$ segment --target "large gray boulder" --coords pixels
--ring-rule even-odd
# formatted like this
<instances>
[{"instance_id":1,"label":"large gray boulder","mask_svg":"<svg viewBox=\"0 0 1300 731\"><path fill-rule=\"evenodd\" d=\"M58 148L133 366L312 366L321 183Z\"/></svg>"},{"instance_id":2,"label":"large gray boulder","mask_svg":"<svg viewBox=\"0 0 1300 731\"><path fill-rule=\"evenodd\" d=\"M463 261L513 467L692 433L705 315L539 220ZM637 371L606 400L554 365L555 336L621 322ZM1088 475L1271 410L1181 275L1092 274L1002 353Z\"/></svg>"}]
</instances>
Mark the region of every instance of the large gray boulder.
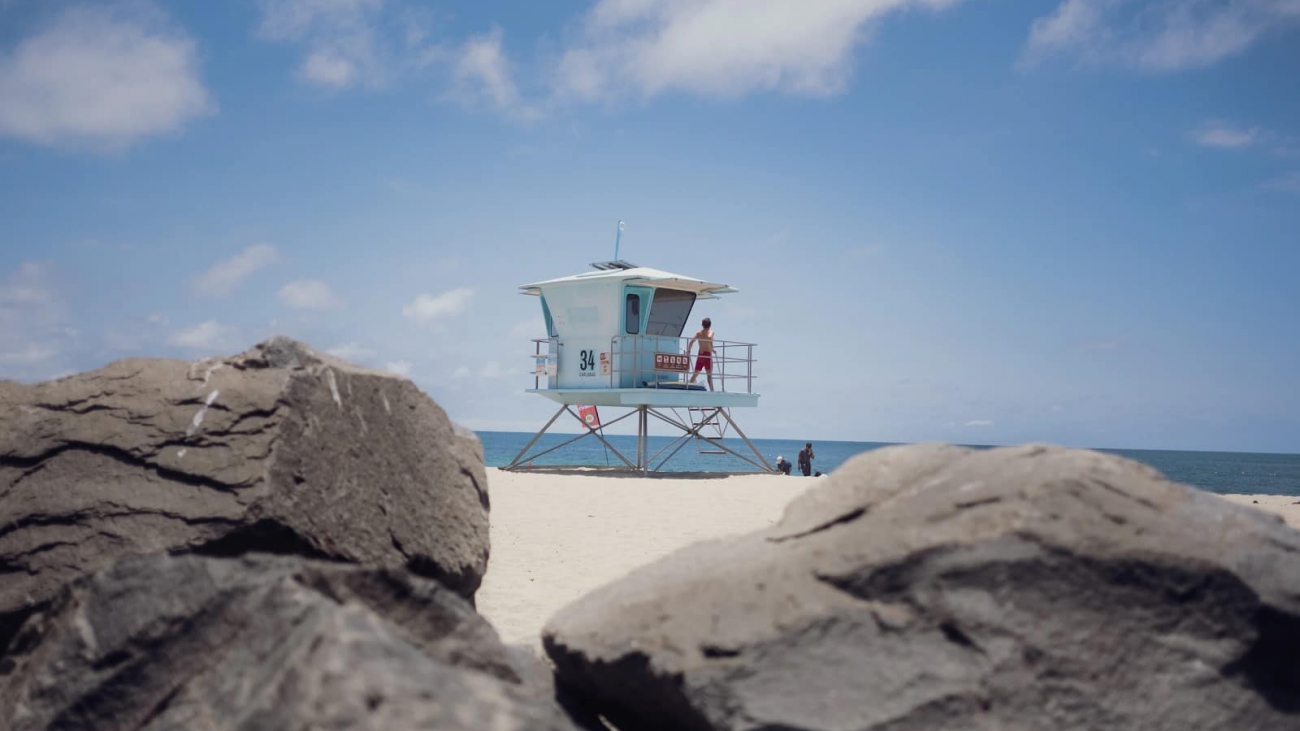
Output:
<instances>
[{"instance_id":1,"label":"large gray boulder","mask_svg":"<svg viewBox=\"0 0 1300 731\"><path fill-rule=\"evenodd\" d=\"M1276 518L1169 481L1138 463L1093 452L1037 446L979 451L943 446L885 448L859 457L789 506L779 525L748 536L692 546L592 593L559 612L544 630L544 643L563 684L626 731L654 728L805 731L1110 730L1300 730L1300 536Z\"/></svg>"},{"instance_id":2,"label":"large gray boulder","mask_svg":"<svg viewBox=\"0 0 1300 731\"><path fill-rule=\"evenodd\" d=\"M572 731L575 727L554 700L552 686L524 682L535 670L501 644L492 628L461 598L435 582L398 570L369 569L288 557L259 555L236 559L156 555L127 558L70 586L44 609L28 619L0 664L0 727L14 731L226 731L262 729L429 729L475 731L497 729Z\"/></svg>"},{"instance_id":3,"label":"large gray boulder","mask_svg":"<svg viewBox=\"0 0 1300 731\"><path fill-rule=\"evenodd\" d=\"M402 566L441 581L471 600L486 568L488 553L488 496L481 446L472 433L458 433L441 408L406 378L361 368L279 337L237 356L190 363L158 359L124 359L92 372L29 386L0 381L0 651L25 614L49 600L63 584L123 556L161 551L234 555L253 550L295 554L375 566Z\"/></svg>"}]
</instances>

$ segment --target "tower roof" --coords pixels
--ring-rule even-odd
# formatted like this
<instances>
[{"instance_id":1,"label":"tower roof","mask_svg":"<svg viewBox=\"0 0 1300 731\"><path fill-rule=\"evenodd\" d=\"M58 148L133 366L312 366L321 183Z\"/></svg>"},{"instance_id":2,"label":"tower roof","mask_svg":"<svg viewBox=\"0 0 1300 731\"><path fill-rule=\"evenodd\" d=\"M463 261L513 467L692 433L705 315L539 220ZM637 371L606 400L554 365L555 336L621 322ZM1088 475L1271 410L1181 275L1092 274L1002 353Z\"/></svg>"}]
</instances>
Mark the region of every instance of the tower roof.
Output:
<instances>
[{"instance_id":1,"label":"tower roof","mask_svg":"<svg viewBox=\"0 0 1300 731\"><path fill-rule=\"evenodd\" d=\"M543 287L568 286L594 281L620 280L627 284L655 287L663 287L694 292L700 299L712 299L719 295L737 292L738 290L727 285L703 280L653 268L628 265L624 262L617 262L625 266L604 268L600 266L593 271L519 286L523 294L540 295Z\"/></svg>"}]
</instances>

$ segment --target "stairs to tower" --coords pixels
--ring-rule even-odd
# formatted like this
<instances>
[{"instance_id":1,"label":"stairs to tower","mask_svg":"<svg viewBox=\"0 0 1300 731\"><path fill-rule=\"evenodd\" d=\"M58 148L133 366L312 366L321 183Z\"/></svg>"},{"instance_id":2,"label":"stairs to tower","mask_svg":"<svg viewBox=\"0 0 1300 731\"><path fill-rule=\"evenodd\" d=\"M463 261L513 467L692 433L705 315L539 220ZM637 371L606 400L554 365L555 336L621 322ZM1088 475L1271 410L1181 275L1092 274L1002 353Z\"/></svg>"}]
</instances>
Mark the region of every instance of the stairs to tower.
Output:
<instances>
[{"instance_id":1,"label":"stairs to tower","mask_svg":"<svg viewBox=\"0 0 1300 731\"><path fill-rule=\"evenodd\" d=\"M688 413L692 429L696 436L695 439L699 454L725 454L728 452L718 446L724 439L726 435L726 424L721 415L723 409L712 407L688 407Z\"/></svg>"}]
</instances>

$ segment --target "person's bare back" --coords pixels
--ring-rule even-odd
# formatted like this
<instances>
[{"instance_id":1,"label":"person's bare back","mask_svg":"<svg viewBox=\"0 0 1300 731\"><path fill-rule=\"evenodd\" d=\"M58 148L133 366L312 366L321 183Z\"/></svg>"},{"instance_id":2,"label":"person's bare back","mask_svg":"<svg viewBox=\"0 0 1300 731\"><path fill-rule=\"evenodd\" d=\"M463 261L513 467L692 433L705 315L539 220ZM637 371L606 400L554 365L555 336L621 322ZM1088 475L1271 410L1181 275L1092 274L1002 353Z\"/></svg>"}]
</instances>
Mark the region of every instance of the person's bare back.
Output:
<instances>
[{"instance_id":1,"label":"person's bare back","mask_svg":"<svg viewBox=\"0 0 1300 731\"><path fill-rule=\"evenodd\" d=\"M703 327L688 341L686 352L688 359L694 343L699 342L699 348L694 370L688 382L693 384L701 369L705 370L710 391L714 389L712 376L713 366L713 358L714 332L711 327L711 322L710 318L704 318L702 323Z\"/></svg>"},{"instance_id":2,"label":"person's bare back","mask_svg":"<svg viewBox=\"0 0 1300 731\"><path fill-rule=\"evenodd\" d=\"M699 342L699 354L711 354L713 350L713 345L714 331L710 328L702 328L693 336L692 340Z\"/></svg>"}]
</instances>

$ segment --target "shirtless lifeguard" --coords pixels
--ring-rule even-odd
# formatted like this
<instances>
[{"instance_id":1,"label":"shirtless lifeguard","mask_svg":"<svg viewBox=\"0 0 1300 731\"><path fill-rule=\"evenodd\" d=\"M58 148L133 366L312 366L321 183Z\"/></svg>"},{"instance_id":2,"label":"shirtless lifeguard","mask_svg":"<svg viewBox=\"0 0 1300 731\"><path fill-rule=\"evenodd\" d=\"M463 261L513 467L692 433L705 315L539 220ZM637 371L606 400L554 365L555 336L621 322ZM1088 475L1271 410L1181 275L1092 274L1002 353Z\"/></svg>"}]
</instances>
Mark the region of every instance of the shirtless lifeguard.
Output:
<instances>
[{"instance_id":1,"label":"shirtless lifeguard","mask_svg":"<svg viewBox=\"0 0 1300 731\"><path fill-rule=\"evenodd\" d=\"M705 317L702 322L703 327L692 337L688 341L686 354L689 358L693 344L698 341L699 348L694 370L689 381L693 385L701 369L708 371L706 375L708 386L710 391L714 390L712 378L713 365L712 361L714 332L711 328L711 319Z\"/></svg>"}]
</instances>

